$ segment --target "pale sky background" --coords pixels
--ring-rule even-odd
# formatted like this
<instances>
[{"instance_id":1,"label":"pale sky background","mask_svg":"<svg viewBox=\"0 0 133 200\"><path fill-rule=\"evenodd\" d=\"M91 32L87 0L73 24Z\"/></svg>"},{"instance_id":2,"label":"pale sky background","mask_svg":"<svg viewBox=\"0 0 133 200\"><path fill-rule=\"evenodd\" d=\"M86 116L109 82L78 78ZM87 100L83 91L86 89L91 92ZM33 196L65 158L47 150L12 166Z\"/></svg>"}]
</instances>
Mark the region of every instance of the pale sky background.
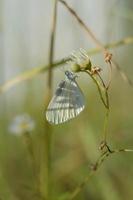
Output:
<instances>
[{"instance_id":1,"label":"pale sky background","mask_svg":"<svg viewBox=\"0 0 133 200\"><path fill-rule=\"evenodd\" d=\"M50 33L51 18L53 1L47 0L1 0L0 3L0 84L7 80L28 69L35 67L44 65L48 63L48 56ZM67 2L75 9L78 14L86 23L103 43L107 43L118 40L126 36L132 35L133 31L132 27L133 17L131 10L133 2L132 0L124 1L126 0L109 0L111 1L103 0L68 0ZM88 37L84 30L82 30L76 21L69 13L64 6L59 3L58 8L58 14L56 36L55 59L59 59L70 54L72 51L81 47L88 50L96 46ZM23 83L13 88L5 95L9 102L16 100L15 105L19 104L25 97L26 92L28 92L27 83ZM121 55L130 54L125 47L119 51L113 50L118 57L120 51ZM42 82L38 85L39 77L31 86L37 90L41 90ZM117 59L121 62L122 56ZM99 59L98 55L95 59Z\"/></svg>"}]
</instances>

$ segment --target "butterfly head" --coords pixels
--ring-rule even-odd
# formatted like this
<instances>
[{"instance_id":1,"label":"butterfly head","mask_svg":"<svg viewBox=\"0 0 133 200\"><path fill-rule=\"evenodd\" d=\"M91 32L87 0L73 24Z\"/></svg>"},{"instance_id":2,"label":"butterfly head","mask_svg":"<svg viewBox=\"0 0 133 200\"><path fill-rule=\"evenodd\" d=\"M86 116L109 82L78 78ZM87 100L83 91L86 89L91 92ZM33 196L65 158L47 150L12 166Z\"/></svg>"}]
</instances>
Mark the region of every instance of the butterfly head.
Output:
<instances>
[{"instance_id":1,"label":"butterfly head","mask_svg":"<svg viewBox=\"0 0 133 200\"><path fill-rule=\"evenodd\" d=\"M66 77L70 80L76 80L74 79L78 76L76 75L72 72L69 71L65 71L65 73Z\"/></svg>"}]
</instances>

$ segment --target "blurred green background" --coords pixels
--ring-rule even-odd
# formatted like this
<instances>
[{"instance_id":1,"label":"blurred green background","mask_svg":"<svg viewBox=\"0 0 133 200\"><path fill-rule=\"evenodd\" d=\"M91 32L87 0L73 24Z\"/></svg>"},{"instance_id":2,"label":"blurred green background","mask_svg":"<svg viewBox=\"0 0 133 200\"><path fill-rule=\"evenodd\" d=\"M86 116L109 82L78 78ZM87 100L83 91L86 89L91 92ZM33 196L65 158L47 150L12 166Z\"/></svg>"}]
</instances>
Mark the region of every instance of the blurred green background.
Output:
<instances>
[{"instance_id":1,"label":"blurred green background","mask_svg":"<svg viewBox=\"0 0 133 200\"><path fill-rule=\"evenodd\" d=\"M17 84L9 90L0 95L0 200L18 200L41 199L35 193L34 185L36 184L43 190L46 186L45 161L46 151L45 153L46 138L45 115L44 110L46 105L47 93L47 73L42 73L30 80ZM89 173L89 164L95 162L99 154L98 147L101 140L105 110L100 100L97 89L90 79L84 74L80 74L78 82L86 98L86 108L78 117L65 124L58 126L53 126L51 131L53 132L52 141L52 168L51 172L52 182L50 191L53 200L57 200L59 196L63 199L66 195L80 184ZM25 0L21 1L15 0L0 0L0 85L27 70L48 64L48 58L51 20L53 5L53 1L43 0ZM67 2L72 6L103 44L114 42L127 37L133 36L133 0L114 0L108 1L104 0L98 1L94 0L86 1L67 0ZM122 153L120 154L112 155L102 166L96 174L90 180L75 199L80 200L133 200L133 153ZM109 131L108 140L112 148L133 148L133 88L123 81L117 70L113 69L113 75L111 87L109 92L111 109L109 121ZM81 47L87 50L91 50L95 45L63 6L59 2L55 47L55 60L63 58L67 56L73 51ZM21 135L11 134L9 127L15 117L24 113L28 113L35 122L35 127L31 134L33 149L35 157L35 161L36 173L39 179L37 183L33 172L33 167L28 158L26 146ZM116 60L131 80L133 80L133 62L132 58L133 50L133 46L129 44L118 47L110 50ZM107 69L105 62L104 64L102 53L90 57L93 63L104 69L102 73L106 81ZM53 86L53 92L58 82L64 78L63 72L58 68L54 69Z\"/></svg>"}]
</instances>

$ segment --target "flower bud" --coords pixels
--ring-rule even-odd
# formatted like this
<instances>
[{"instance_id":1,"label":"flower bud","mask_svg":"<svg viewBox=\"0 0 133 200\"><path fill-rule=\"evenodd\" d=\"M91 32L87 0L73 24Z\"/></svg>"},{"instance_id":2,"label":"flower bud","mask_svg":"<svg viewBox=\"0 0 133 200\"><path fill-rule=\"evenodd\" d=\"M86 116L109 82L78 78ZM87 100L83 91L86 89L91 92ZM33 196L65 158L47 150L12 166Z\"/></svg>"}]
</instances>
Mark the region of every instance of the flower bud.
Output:
<instances>
[{"instance_id":1,"label":"flower bud","mask_svg":"<svg viewBox=\"0 0 133 200\"><path fill-rule=\"evenodd\" d=\"M81 71L81 68L79 64L75 63L72 65L71 64L71 69L73 72L77 72Z\"/></svg>"},{"instance_id":2,"label":"flower bud","mask_svg":"<svg viewBox=\"0 0 133 200\"><path fill-rule=\"evenodd\" d=\"M92 65L91 61L89 60L91 59L89 59L85 60L81 65L81 67L83 70L87 70L91 71Z\"/></svg>"}]
</instances>

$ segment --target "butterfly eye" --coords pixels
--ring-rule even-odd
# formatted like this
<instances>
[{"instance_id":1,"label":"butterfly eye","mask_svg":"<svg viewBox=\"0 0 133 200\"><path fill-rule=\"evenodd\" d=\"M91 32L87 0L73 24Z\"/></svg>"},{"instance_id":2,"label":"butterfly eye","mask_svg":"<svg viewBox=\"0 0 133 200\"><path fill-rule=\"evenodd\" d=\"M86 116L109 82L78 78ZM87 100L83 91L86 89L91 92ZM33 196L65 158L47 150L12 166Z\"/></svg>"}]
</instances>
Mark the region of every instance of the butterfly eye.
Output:
<instances>
[{"instance_id":1,"label":"butterfly eye","mask_svg":"<svg viewBox=\"0 0 133 200\"><path fill-rule=\"evenodd\" d=\"M65 71L65 75L68 76L70 75L69 71Z\"/></svg>"}]
</instances>

